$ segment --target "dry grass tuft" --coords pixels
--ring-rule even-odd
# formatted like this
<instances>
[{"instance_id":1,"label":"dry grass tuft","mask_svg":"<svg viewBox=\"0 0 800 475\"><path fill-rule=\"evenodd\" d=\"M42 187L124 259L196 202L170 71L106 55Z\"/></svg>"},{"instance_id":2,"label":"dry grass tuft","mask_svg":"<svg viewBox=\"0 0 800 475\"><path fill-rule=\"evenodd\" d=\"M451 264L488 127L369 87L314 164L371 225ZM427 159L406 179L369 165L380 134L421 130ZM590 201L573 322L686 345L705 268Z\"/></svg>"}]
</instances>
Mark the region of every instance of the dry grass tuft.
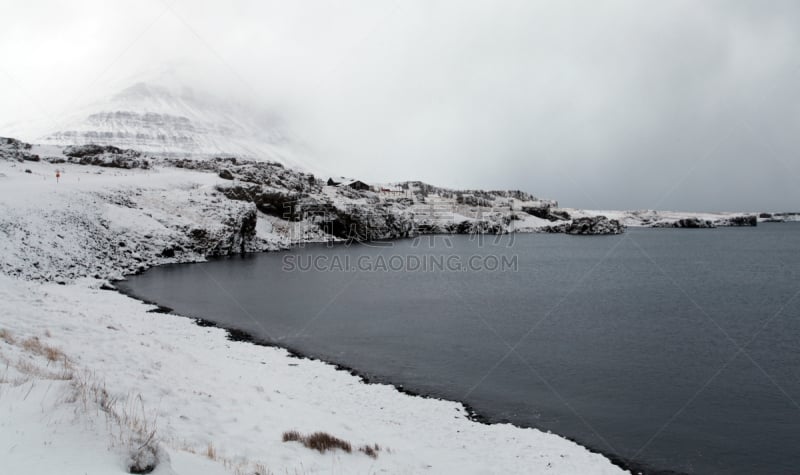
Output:
<instances>
[{"instance_id":1,"label":"dry grass tuft","mask_svg":"<svg viewBox=\"0 0 800 475\"><path fill-rule=\"evenodd\" d=\"M209 443L207 447L205 452L205 456L211 460L217 460L218 456L216 449L213 445L212 443Z\"/></svg>"},{"instance_id":2,"label":"dry grass tuft","mask_svg":"<svg viewBox=\"0 0 800 475\"><path fill-rule=\"evenodd\" d=\"M357 450L365 454L374 459L377 459L378 453L381 449L378 444L371 445L373 446L368 445L364 445Z\"/></svg>"},{"instance_id":3,"label":"dry grass tuft","mask_svg":"<svg viewBox=\"0 0 800 475\"><path fill-rule=\"evenodd\" d=\"M44 354L47 360L51 362L55 362L66 358L63 352L56 348L48 346L43 346Z\"/></svg>"},{"instance_id":4,"label":"dry grass tuft","mask_svg":"<svg viewBox=\"0 0 800 475\"><path fill-rule=\"evenodd\" d=\"M298 441L302 441L303 438L299 432L295 430L290 430L292 431L288 431L284 432L282 438L283 442Z\"/></svg>"},{"instance_id":5,"label":"dry grass tuft","mask_svg":"<svg viewBox=\"0 0 800 475\"><path fill-rule=\"evenodd\" d=\"M270 473L264 464L259 463L255 463L253 467L253 475L267 475Z\"/></svg>"},{"instance_id":6,"label":"dry grass tuft","mask_svg":"<svg viewBox=\"0 0 800 475\"><path fill-rule=\"evenodd\" d=\"M352 448L350 443L324 432L316 432L304 438L303 443L307 448L313 449L323 453L330 450L340 449L348 453L352 453Z\"/></svg>"},{"instance_id":7,"label":"dry grass tuft","mask_svg":"<svg viewBox=\"0 0 800 475\"><path fill-rule=\"evenodd\" d=\"M5 329L0 329L0 338L8 344L13 345L17 342L16 341L12 334L9 330Z\"/></svg>"},{"instance_id":8,"label":"dry grass tuft","mask_svg":"<svg viewBox=\"0 0 800 475\"><path fill-rule=\"evenodd\" d=\"M352 447L351 443L324 432L317 432L304 436L297 431L292 430L284 432L282 438L283 442L300 442L306 447L323 453L330 450L340 449L347 453L352 453ZM358 450L375 459L380 448L376 443L374 446L363 446Z\"/></svg>"},{"instance_id":9,"label":"dry grass tuft","mask_svg":"<svg viewBox=\"0 0 800 475\"><path fill-rule=\"evenodd\" d=\"M68 360L67 356L59 349L42 343L38 337L31 337L20 341L16 339L8 329L0 329L0 339L6 343L12 345L16 345L31 355L44 357L48 361L47 366L50 367L50 363L61 362L63 366L60 371L56 371L44 368L36 364L36 360L30 356L26 358L22 358L15 364L0 355L0 359L8 366L12 366L24 374L42 379L61 380L68 380L73 377L72 366Z\"/></svg>"},{"instance_id":10,"label":"dry grass tuft","mask_svg":"<svg viewBox=\"0 0 800 475\"><path fill-rule=\"evenodd\" d=\"M20 358L13 366L23 374L41 379L52 380L70 380L74 377L73 373L68 365L64 365L62 369L58 371L51 371L37 365L29 360L22 358Z\"/></svg>"},{"instance_id":11,"label":"dry grass tuft","mask_svg":"<svg viewBox=\"0 0 800 475\"><path fill-rule=\"evenodd\" d=\"M49 362L66 361L66 355L59 349L42 343L37 336L25 339L21 344L21 347L27 351L39 355L44 356Z\"/></svg>"},{"instance_id":12,"label":"dry grass tuft","mask_svg":"<svg viewBox=\"0 0 800 475\"><path fill-rule=\"evenodd\" d=\"M43 352L42 347L41 341L36 337L31 337L26 339L21 343L21 347L27 351L34 353L40 354Z\"/></svg>"},{"instance_id":13,"label":"dry grass tuft","mask_svg":"<svg viewBox=\"0 0 800 475\"><path fill-rule=\"evenodd\" d=\"M158 466L164 454L156 434L156 416L149 417L144 405L144 401L141 395L122 399L111 394L106 390L104 382L100 381L93 373L78 373L72 382L73 389L71 397L65 402L81 404L85 412L100 411L105 414L113 445L118 445L127 452L126 466L129 474L149 474Z\"/></svg>"}]
</instances>

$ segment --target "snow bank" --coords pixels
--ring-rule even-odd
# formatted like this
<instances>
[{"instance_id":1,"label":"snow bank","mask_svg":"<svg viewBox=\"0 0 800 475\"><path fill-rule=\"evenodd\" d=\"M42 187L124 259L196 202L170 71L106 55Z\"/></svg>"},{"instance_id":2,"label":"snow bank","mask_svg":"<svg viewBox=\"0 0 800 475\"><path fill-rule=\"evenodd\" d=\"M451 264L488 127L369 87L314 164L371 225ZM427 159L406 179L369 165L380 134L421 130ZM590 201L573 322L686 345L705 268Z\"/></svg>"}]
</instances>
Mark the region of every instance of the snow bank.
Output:
<instances>
[{"instance_id":1,"label":"snow bank","mask_svg":"<svg viewBox=\"0 0 800 475\"><path fill-rule=\"evenodd\" d=\"M227 340L223 329L196 326L191 319L149 312L152 307L115 292L99 289L99 281L81 280L71 285L41 284L0 276L0 299L14 309L12 318L1 323L17 340L34 336L64 352L77 368L87 368L104 383L111 397L123 399L140 394L143 405L156 417L160 441L171 451L203 454L213 445L218 460L226 460L229 466L251 468L260 462L274 473L374 473L414 473L428 470L438 473L620 473L603 457L554 435L507 425L484 425L470 421L461 404L404 395L387 385L361 383L359 379L322 362L289 357L287 351ZM352 443L354 447L377 444L381 447L376 459L354 451L351 455L340 451L321 454L294 443L282 443L282 432L292 430L308 433L322 430ZM44 410L45 417L3 417L2 423L17 430L21 424L36 426L27 448L49 458L51 449L34 435L39 423L51 424L69 434L82 429L82 419L73 416L55 421L64 410ZM4 393L0 406L3 415L17 404L19 393ZM101 428L93 427L88 437L68 438L100 444ZM52 398L36 392L48 409L52 406ZM110 464L113 458L95 461L89 456L93 466ZM53 446L53 451L71 451L71 445ZM16 441L4 440L3 451Z\"/></svg>"}]
</instances>

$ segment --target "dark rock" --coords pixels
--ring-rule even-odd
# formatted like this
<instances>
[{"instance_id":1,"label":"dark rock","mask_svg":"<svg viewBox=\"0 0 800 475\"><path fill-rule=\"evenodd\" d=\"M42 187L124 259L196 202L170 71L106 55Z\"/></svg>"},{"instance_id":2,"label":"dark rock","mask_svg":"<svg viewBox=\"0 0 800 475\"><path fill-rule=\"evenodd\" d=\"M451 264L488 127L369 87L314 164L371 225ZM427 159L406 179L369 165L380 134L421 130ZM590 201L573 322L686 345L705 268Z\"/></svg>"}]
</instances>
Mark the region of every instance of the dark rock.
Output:
<instances>
[{"instance_id":1,"label":"dark rock","mask_svg":"<svg viewBox=\"0 0 800 475\"><path fill-rule=\"evenodd\" d=\"M609 219L604 216L594 216L590 217L576 218L570 222L548 227L544 229L545 232L556 233L564 233L574 235L614 235L623 233L626 227L616 219Z\"/></svg>"},{"instance_id":2,"label":"dark rock","mask_svg":"<svg viewBox=\"0 0 800 475\"><path fill-rule=\"evenodd\" d=\"M571 216L567 211L555 208L550 208L550 209L549 213L551 217L554 217L560 220L567 220L571 219Z\"/></svg>"},{"instance_id":3,"label":"dark rock","mask_svg":"<svg viewBox=\"0 0 800 475\"><path fill-rule=\"evenodd\" d=\"M88 144L84 145L75 145L66 147L63 152L69 159L70 162L77 163L83 165L92 165L104 167L121 168L128 169L137 168L148 169L150 165L146 159L141 158L141 153L130 149L123 150L117 147L108 145L104 146L93 144Z\"/></svg>"},{"instance_id":4,"label":"dark rock","mask_svg":"<svg viewBox=\"0 0 800 475\"><path fill-rule=\"evenodd\" d=\"M279 217L287 220L296 221L301 218L297 211L297 204L301 197L301 194L276 191L271 189L266 189L258 185L241 185L235 184L231 185L218 186L216 189L228 198L234 200L250 202L255 204L258 210L268 215Z\"/></svg>"},{"instance_id":5,"label":"dark rock","mask_svg":"<svg viewBox=\"0 0 800 475\"><path fill-rule=\"evenodd\" d=\"M744 216L735 216L728 219L726 224L729 226L741 226L745 227L752 226L757 226L758 220L756 215L746 215Z\"/></svg>"},{"instance_id":6,"label":"dark rock","mask_svg":"<svg viewBox=\"0 0 800 475\"><path fill-rule=\"evenodd\" d=\"M524 206L520 209L526 213L537 217L543 219L547 219L553 221L555 220L550 217L550 207L548 206L536 207Z\"/></svg>"},{"instance_id":7,"label":"dark rock","mask_svg":"<svg viewBox=\"0 0 800 475\"><path fill-rule=\"evenodd\" d=\"M536 207L524 206L520 209L526 213L537 217L551 221L569 220L571 217L567 211L561 210L553 207L548 204Z\"/></svg>"},{"instance_id":8,"label":"dark rock","mask_svg":"<svg viewBox=\"0 0 800 475\"><path fill-rule=\"evenodd\" d=\"M207 238L208 236L208 231L204 229L200 228L196 228L191 230L190 229L189 235L192 239L197 240L202 240Z\"/></svg>"},{"instance_id":9,"label":"dark rock","mask_svg":"<svg viewBox=\"0 0 800 475\"><path fill-rule=\"evenodd\" d=\"M67 146L63 151L64 155L71 157L82 157L102 154L107 152L114 154L118 154L122 153L122 150L113 146L104 146L93 144L87 144L83 145L75 145Z\"/></svg>"},{"instance_id":10,"label":"dark rock","mask_svg":"<svg viewBox=\"0 0 800 475\"><path fill-rule=\"evenodd\" d=\"M716 226L711 220L705 220L695 217L685 218L672 222L658 222L653 224L653 227L664 228L690 228L694 229L701 228L715 228Z\"/></svg>"},{"instance_id":11,"label":"dark rock","mask_svg":"<svg viewBox=\"0 0 800 475\"><path fill-rule=\"evenodd\" d=\"M226 169L221 169L218 174L220 178L228 180L232 180L235 178L234 177L230 170Z\"/></svg>"}]
</instances>

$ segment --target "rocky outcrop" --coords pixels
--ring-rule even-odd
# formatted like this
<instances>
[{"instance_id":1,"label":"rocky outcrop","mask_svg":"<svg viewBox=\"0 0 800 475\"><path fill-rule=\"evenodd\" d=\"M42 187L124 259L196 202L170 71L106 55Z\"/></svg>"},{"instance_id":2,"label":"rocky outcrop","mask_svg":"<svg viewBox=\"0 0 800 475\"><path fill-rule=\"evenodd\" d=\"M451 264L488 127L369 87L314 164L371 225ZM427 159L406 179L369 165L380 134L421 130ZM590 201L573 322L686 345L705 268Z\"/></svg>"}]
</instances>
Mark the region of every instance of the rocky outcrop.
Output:
<instances>
[{"instance_id":1,"label":"rocky outcrop","mask_svg":"<svg viewBox=\"0 0 800 475\"><path fill-rule=\"evenodd\" d=\"M727 216L712 220L699 217L691 217L668 221L659 221L649 224L653 227L660 228L691 228L695 229L704 228L729 227L744 227L757 226L758 220L757 215L735 215L731 216Z\"/></svg>"},{"instance_id":2,"label":"rocky outcrop","mask_svg":"<svg viewBox=\"0 0 800 475\"><path fill-rule=\"evenodd\" d=\"M31 153L32 145L13 138L0 137L0 158L15 161L40 161L39 155Z\"/></svg>"},{"instance_id":3,"label":"rocky outcrop","mask_svg":"<svg viewBox=\"0 0 800 475\"><path fill-rule=\"evenodd\" d=\"M368 241L409 237L416 235L418 231L411 216L404 213L399 213L388 206L381 206L357 205L344 207L327 206L325 211L314 216L315 211L311 211L311 220L318 223L322 229L332 235L343 239L361 241Z\"/></svg>"},{"instance_id":4,"label":"rocky outcrop","mask_svg":"<svg viewBox=\"0 0 800 475\"><path fill-rule=\"evenodd\" d=\"M105 167L131 169L136 168L148 169L150 165L148 161L141 157L141 153L130 149L124 150L114 146L106 145L87 144L68 146L63 150L63 154L67 157L66 161L83 165L92 165Z\"/></svg>"},{"instance_id":5,"label":"rocky outcrop","mask_svg":"<svg viewBox=\"0 0 800 475\"><path fill-rule=\"evenodd\" d=\"M545 203L540 206L524 206L520 209L526 213L542 219L546 219L550 221L559 221L572 219L570 215L566 210L559 209Z\"/></svg>"},{"instance_id":6,"label":"rocky outcrop","mask_svg":"<svg viewBox=\"0 0 800 475\"><path fill-rule=\"evenodd\" d=\"M695 217L691 217L668 222L657 222L652 224L652 227L659 228L715 228L716 224L712 221L707 219L703 219Z\"/></svg>"},{"instance_id":7,"label":"rocky outcrop","mask_svg":"<svg viewBox=\"0 0 800 475\"><path fill-rule=\"evenodd\" d=\"M215 188L229 199L253 203L258 210L265 214L289 221L297 222L303 220L316 225L326 233L341 239L364 241L407 237L415 235L417 231L413 219L402 208L390 203L375 203L336 205L329 200L301 192L290 192L280 191L273 188L250 183L235 183L219 185Z\"/></svg>"},{"instance_id":8,"label":"rocky outcrop","mask_svg":"<svg viewBox=\"0 0 800 475\"><path fill-rule=\"evenodd\" d=\"M215 188L228 199L253 203L258 210L265 214L290 221L296 221L300 220L301 214L296 210L300 200L305 196L299 193L293 193L281 191L255 184L245 183L233 183L228 185L220 185Z\"/></svg>"},{"instance_id":9,"label":"rocky outcrop","mask_svg":"<svg viewBox=\"0 0 800 475\"><path fill-rule=\"evenodd\" d=\"M759 218L762 222L793 222L800 221L800 213L794 212L780 212L776 213L760 213Z\"/></svg>"},{"instance_id":10,"label":"rocky outcrop","mask_svg":"<svg viewBox=\"0 0 800 475\"><path fill-rule=\"evenodd\" d=\"M614 235L623 233L626 227L616 219L609 219L604 216L587 217L577 218L567 223L550 226L544 229L545 232L554 233L563 233L573 235Z\"/></svg>"},{"instance_id":11,"label":"rocky outcrop","mask_svg":"<svg viewBox=\"0 0 800 475\"><path fill-rule=\"evenodd\" d=\"M753 226L757 226L758 220L757 215L743 215L741 216L735 216L725 219L723 223L717 223L718 226L745 227Z\"/></svg>"},{"instance_id":12,"label":"rocky outcrop","mask_svg":"<svg viewBox=\"0 0 800 475\"><path fill-rule=\"evenodd\" d=\"M215 228L197 227L189 229L187 235L190 239L193 251L200 255L213 256L220 256L246 252L250 249L248 245L252 242L256 235L257 212L253 205L239 207L231 212L226 218L221 221L221 225Z\"/></svg>"}]
</instances>

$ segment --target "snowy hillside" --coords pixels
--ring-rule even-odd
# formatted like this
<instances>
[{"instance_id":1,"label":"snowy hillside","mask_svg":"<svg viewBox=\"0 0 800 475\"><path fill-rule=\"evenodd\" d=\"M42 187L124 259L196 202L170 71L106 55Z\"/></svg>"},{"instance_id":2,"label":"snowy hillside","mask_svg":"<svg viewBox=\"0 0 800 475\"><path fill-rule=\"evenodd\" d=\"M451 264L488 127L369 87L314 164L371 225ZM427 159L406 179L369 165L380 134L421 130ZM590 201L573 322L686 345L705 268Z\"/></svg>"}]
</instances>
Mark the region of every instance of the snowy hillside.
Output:
<instances>
[{"instance_id":1,"label":"snowy hillside","mask_svg":"<svg viewBox=\"0 0 800 475\"><path fill-rule=\"evenodd\" d=\"M224 99L173 81L156 80L155 82L136 82L109 96L80 107L66 117L45 125L18 124L9 131L33 143L65 145L94 143L134 149L166 156L196 157L219 156L233 156L278 161L286 165L298 165L302 163L298 145L288 138L289 134L279 117L229 99Z\"/></svg>"},{"instance_id":2,"label":"snowy hillside","mask_svg":"<svg viewBox=\"0 0 800 475\"><path fill-rule=\"evenodd\" d=\"M272 164L221 160L144 160L132 150L117 154L107 148L94 155L67 153L53 146L33 146L3 139L0 156L0 299L7 307L0 315L0 450L4 454L1 473L120 474L124 473L264 475L268 473L490 473L623 474L604 457L556 435L504 424L487 425L473 422L462 404L405 395L389 385L364 384L359 378L321 362L291 357L285 350L229 340L224 330L196 325L191 319L154 313L155 308L114 291L106 280L158 264L202 259L207 255L282 248L296 239L323 240L319 224L293 215L290 220L269 214L298 188L312 200L306 205L328 206L333 220L382 219L365 212L377 205L413 225L414 190L409 190L411 205L403 205L404 196L382 198L378 193L325 186L322 180ZM345 448L318 450L291 439L292 430L307 435L320 431L342 440ZM461 211L471 211L466 196ZM397 231L379 220L387 232Z\"/></svg>"}]
</instances>

